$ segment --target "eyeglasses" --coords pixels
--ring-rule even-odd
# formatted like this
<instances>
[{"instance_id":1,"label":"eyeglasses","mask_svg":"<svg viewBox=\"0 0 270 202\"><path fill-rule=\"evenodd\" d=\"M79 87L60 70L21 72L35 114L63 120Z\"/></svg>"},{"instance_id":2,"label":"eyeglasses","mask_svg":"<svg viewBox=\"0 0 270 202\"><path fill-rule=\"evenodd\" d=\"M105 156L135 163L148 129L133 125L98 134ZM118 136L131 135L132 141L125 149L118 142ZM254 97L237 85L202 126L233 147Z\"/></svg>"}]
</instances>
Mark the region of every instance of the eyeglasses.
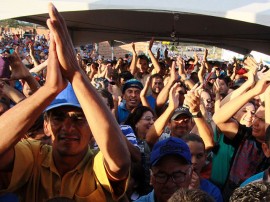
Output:
<instances>
[{"instance_id":1,"label":"eyeglasses","mask_svg":"<svg viewBox=\"0 0 270 202\"><path fill-rule=\"evenodd\" d=\"M174 119L173 121L177 123L187 123L192 119L190 118L185 118L181 117L181 118Z\"/></svg>"},{"instance_id":2,"label":"eyeglasses","mask_svg":"<svg viewBox=\"0 0 270 202\"><path fill-rule=\"evenodd\" d=\"M153 120L154 121L157 119L154 117L148 116L144 116L146 117L142 117L141 120L145 120L149 122Z\"/></svg>"},{"instance_id":3,"label":"eyeglasses","mask_svg":"<svg viewBox=\"0 0 270 202\"><path fill-rule=\"evenodd\" d=\"M72 122L73 123L80 126L86 123L88 123L87 122L86 118L82 112L75 112L69 113L71 112L51 111L49 115L51 122L56 125L58 124L62 124L66 119L66 118L70 118Z\"/></svg>"},{"instance_id":4,"label":"eyeglasses","mask_svg":"<svg viewBox=\"0 0 270 202\"><path fill-rule=\"evenodd\" d=\"M171 174L161 173L159 173L153 174L154 178L156 182L162 184L166 184L170 178L171 179L172 179L175 184L179 184L184 182L186 178L187 173L188 174L190 174L191 170L191 167L189 167L185 172L181 171L178 171Z\"/></svg>"}]
</instances>

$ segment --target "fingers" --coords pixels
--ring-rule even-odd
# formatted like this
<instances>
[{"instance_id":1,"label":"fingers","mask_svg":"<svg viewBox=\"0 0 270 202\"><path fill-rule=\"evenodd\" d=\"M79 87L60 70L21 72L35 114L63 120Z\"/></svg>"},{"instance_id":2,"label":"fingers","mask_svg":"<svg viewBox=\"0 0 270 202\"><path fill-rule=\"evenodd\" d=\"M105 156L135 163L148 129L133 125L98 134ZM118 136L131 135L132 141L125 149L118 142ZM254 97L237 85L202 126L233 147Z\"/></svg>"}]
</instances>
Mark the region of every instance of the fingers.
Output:
<instances>
[{"instance_id":1,"label":"fingers","mask_svg":"<svg viewBox=\"0 0 270 202\"><path fill-rule=\"evenodd\" d=\"M171 71L174 71L175 73L176 62L174 61L172 62Z\"/></svg>"},{"instance_id":2,"label":"fingers","mask_svg":"<svg viewBox=\"0 0 270 202\"><path fill-rule=\"evenodd\" d=\"M171 88L169 93L173 95L177 93L179 94L180 93L176 90L180 87L180 83L175 83Z\"/></svg>"},{"instance_id":3,"label":"fingers","mask_svg":"<svg viewBox=\"0 0 270 202\"><path fill-rule=\"evenodd\" d=\"M51 19L47 20L47 24L51 32L53 32L55 39L55 40L57 44L63 40L68 40L72 45L71 39L68 32L67 27L63 18L58 11L55 6L51 3L49 3L49 14L50 18Z\"/></svg>"},{"instance_id":4,"label":"fingers","mask_svg":"<svg viewBox=\"0 0 270 202\"><path fill-rule=\"evenodd\" d=\"M190 92L190 90L188 93L184 95L185 97L185 101L186 105L188 105L190 109L191 112L198 108L200 104L200 98L197 96L196 95L194 92Z\"/></svg>"},{"instance_id":5,"label":"fingers","mask_svg":"<svg viewBox=\"0 0 270 202\"><path fill-rule=\"evenodd\" d=\"M154 37L152 37L149 43L149 49L151 50L152 47L154 42Z\"/></svg>"},{"instance_id":6,"label":"fingers","mask_svg":"<svg viewBox=\"0 0 270 202\"><path fill-rule=\"evenodd\" d=\"M145 86L147 86L151 84L152 78L151 76L147 78L145 84Z\"/></svg>"},{"instance_id":7,"label":"fingers","mask_svg":"<svg viewBox=\"0 0 270 202\"><path fill-rule=\"evenodd\" d=\"M203 89L203 85L199 83L195 84L193 88L184 95L185 97L185 101L184 99L185 104L189 107L191 113L196 112L198 112L200 109L200 94L202 93Z\"/></svg>"},{"instance_id":8,"label":"fingers","mask_svg":"<svg viewBox=\"0 0 270 202\"><path fill-rule=\"evenodd\" d=\"M204 85L199 82L197 83L192 87L190 91L194 92L195 91L199 91L197 90L202 89L203 86Z\"/></svg>"},{"instance_id":9,"label":"fingers","mask_svg":"<svg viewBox=\"0 0 270 202\"><path fill-rule=\"evenodd\" d=\"M219 92L220 88L219 83L220 82L216 81L214 83L214 89L216 93Z\"/></svg>"},{"instance_id":10,"label":"fingers","mask_svg":"<svg viewBox=\"0 0 270 202\"><path fill-rule=\"evenodd\" d=\"M244 61L245 68L246 68L253 71L254 73L256 71L258 67L257 63L254 58L250 57L246 57L248 58Z\"/></svg>"},{"instance_id":11,"label":"fingers","mask_svg":"<svg viewBox=\"0 0 270 202\"><path fill-rule=\"evenodd\" d=\"M49 56L53 54L53 50L54 52L56 50L56 46L55 42L54 35L53 36L50 32L50 41L49 52Z\"/></svg>"},{"instance_id":12,"label":"fingers","mask_svg":"<svg viewBox=\"0 0 270 202\"><path fill-rule=\"evenodd\" d=\"M171 88L169 92L169 106L172 106L174 110L175 109L179 106L179 91L180 83L175 83Z\"/></svg>"},{"instance_id":13,"label":"fingers","mask_svg":"<svg viewBox=\"0 0 270 202\"><path fill-rule=\"evenodd\" d=\"M18 56L19 54L19 46L16 46L15 49L14 53L15 52Z\"/></svg>"},{"instance_id":14,"label":"fingers","mask_svg":"<svg viewBox=\"0 0 270 202\"><path fill-rule=\"evenodd\" d=\"M133 50L135 51L135 43L133 41L131 44Z\"/></svg>"}]
</instances>

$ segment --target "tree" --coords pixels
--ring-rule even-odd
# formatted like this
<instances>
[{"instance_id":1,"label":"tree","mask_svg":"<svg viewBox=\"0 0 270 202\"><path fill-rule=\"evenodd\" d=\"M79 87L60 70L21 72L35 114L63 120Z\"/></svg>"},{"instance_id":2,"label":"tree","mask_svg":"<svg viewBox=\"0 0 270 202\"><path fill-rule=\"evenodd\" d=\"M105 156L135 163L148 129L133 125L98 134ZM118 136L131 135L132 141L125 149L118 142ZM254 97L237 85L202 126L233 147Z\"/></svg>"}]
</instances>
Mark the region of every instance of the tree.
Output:
<instances>
[{"instance_id":1,"label":"tree","mask_svg":"<svg viewBox=\"0 0 270 202\"><path fill-rule=\"evenodd\" d=\"M16 28L20 26L20 24L17 20L11 19L7 19L5 20L1 20L0 22L0 26L4 27L8 27L6 26L11 27L12 27Z\"/></svg>"}]
</instances>

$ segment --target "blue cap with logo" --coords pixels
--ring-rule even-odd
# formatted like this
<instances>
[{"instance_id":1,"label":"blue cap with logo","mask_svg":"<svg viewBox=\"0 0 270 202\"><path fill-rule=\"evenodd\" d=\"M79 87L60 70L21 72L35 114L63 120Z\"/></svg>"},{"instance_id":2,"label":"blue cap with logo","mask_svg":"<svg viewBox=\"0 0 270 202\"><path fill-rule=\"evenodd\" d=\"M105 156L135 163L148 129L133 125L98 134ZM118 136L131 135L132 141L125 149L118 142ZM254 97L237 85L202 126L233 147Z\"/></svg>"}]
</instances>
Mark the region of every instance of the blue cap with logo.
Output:
<instances>
[{"instance_id":1,"label":"blue cap with logo","mask_svg":"<svg viewBox=\"0 0 270 202\"><path fill-rule=\"evenodd\" d=\"M69 106L81 108L81 106L76 96L72 86L69 82L67 86L62 92L60 92L57 96L52 102L45 110L46 111L48 111L55 108L63 106Z\"/></svg>"},{"instance_id":2,"label":"blue cap with logo","mask_svg":"<svg viewBox=\"0 0 270 202\"><path fill-rule=\"evenodd\" d=\"M166 139L158 142L155 144L151 153L150 160L150 165L153 166L157 164L164 156L171 155L175 155L186 160L188 164L191 164L191 155L190 150L188 146L184 141L179 138L174 137L170 137Z\"/></svg>"}]
</instances>

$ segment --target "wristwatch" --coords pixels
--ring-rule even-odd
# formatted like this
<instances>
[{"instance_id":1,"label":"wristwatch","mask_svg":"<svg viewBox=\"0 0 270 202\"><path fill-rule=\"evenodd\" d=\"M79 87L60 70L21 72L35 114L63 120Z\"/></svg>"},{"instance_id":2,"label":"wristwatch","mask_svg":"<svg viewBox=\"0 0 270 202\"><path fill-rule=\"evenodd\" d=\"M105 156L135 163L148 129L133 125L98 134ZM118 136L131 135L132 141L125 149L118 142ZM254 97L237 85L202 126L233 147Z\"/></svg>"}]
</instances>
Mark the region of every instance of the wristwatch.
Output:
<instances>
[{"instance_id":1,"label":"wristwatch","mask_svg":"<svg viewBox=\"0 0 270 202\"><path fill-rule=\"evenodd\" d=\"M197 114L192 114L192 117L195 118L202 118L203 116L200 110Z\"/></svg>"}]
</instances>

